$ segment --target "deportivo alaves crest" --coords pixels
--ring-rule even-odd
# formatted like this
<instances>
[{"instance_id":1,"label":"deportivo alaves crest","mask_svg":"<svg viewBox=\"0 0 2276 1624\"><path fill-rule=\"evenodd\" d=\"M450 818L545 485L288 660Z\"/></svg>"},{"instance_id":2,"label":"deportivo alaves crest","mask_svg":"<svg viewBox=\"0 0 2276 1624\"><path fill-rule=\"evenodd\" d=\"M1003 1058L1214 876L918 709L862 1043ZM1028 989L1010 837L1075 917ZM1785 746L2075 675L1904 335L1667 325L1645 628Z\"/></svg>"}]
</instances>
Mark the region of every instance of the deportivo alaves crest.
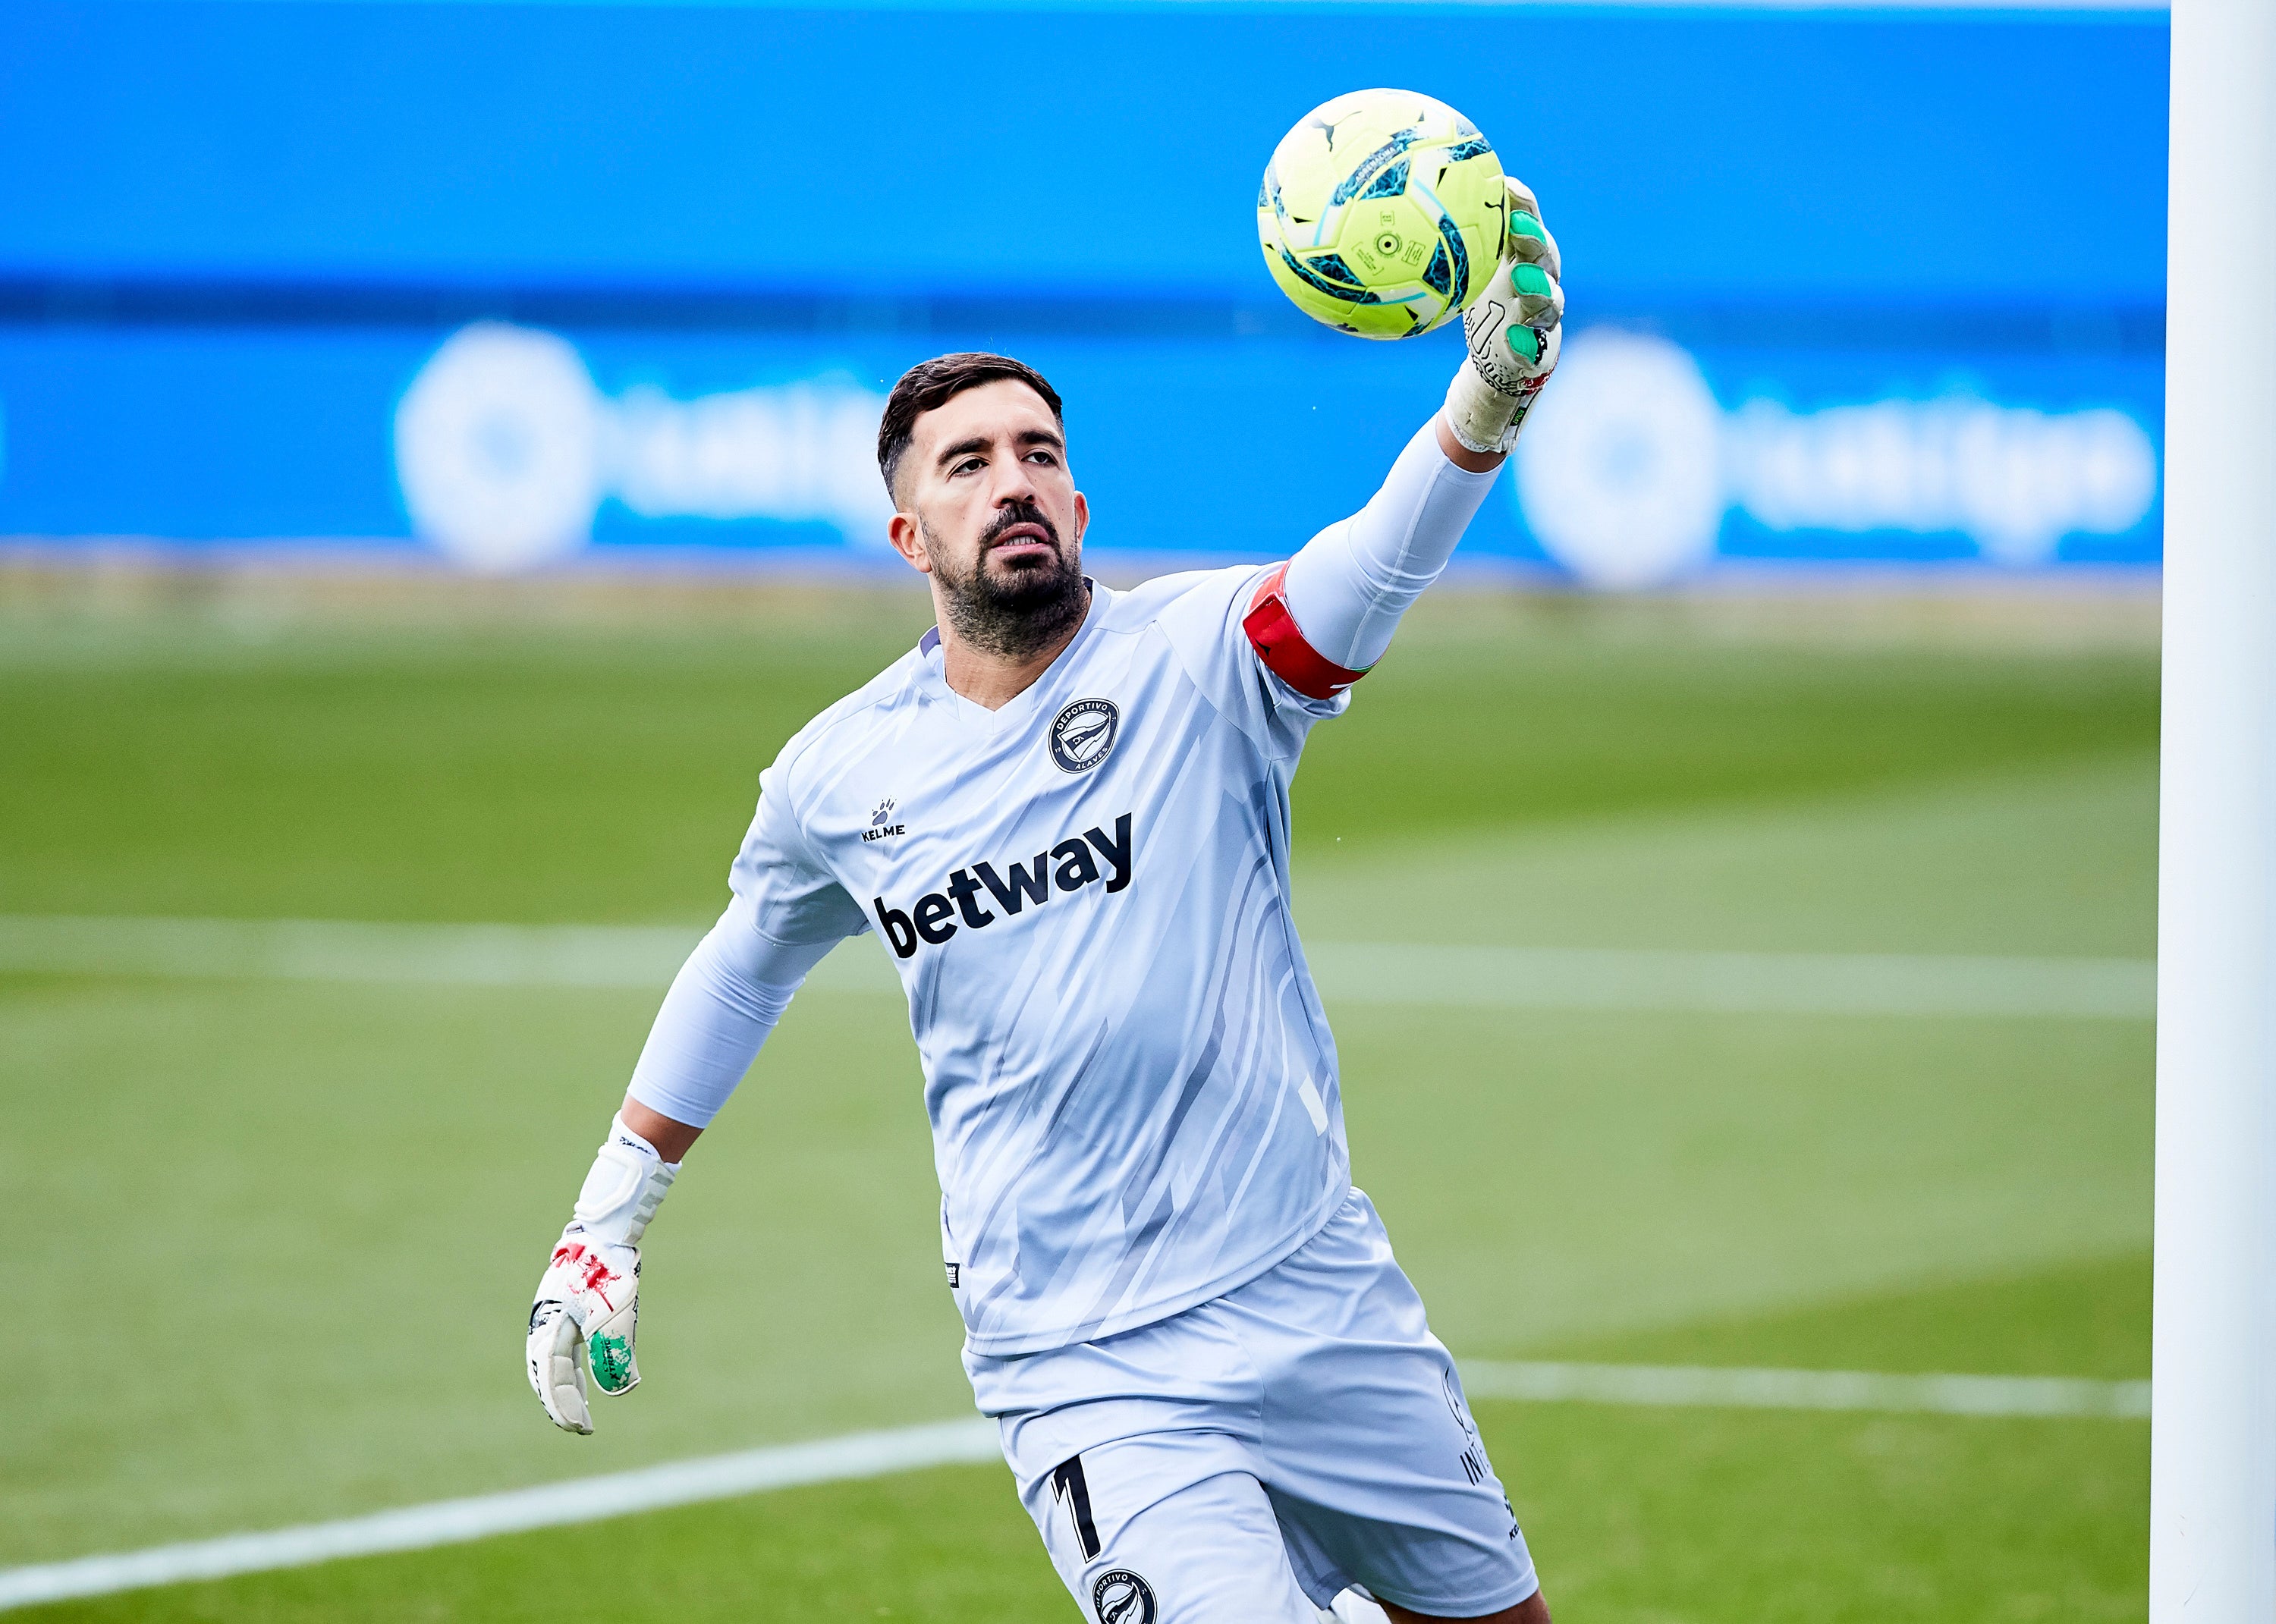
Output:
<instances>
[{"instance_id":1,"label":"deportivo alaves crest","mask_svg":"<svg viewBox=\"0 0 2276 1624\"><path fill-rule=\"evenodd\" d=\"M1111 750L1119 732L1119 708L1111 701L1101 698L1083 698L1068 704L1056 717L1049 732L1049 746L1055 763L1062 770L1077 773L1089 771L1102 763Z\"/></svg>"},{"instance_id":2,"label":"deportivo alaves crest","mask_svg":"<svg viewBox=\"0 0 2276 1624\"><path fill-rule=\"evenodd\" d=\"M991 862L981 861L950 872L941 891L924 894L907 911L891 907L881 895L873 900L879 926L898 958L910 958L922 944L945 945L961 927L982 930L1005 916L1018 916L1026 907L1044 906L1056 892L1072 892L1102 881L1107 893L1119 892L1131 883L1134 862L1133 814L1126 813L1116 818L1111 837L1100 825L1064 839L1027 862L1007 861L1000 873Z\"/></svg>"}]
</instances>

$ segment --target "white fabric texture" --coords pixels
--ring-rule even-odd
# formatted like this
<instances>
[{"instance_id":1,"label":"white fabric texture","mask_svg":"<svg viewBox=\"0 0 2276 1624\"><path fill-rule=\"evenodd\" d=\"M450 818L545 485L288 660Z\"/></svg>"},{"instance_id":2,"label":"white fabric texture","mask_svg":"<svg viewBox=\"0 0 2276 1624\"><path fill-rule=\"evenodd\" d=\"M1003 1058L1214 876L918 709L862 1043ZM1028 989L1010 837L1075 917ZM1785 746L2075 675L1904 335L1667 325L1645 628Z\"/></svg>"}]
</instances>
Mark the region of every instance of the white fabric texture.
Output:
<instances>
[{"instance_id":1,"label":"white fabric texture","mask_svg":"<svg viewBox=\"0 0 2276 1624\"><path fill-rule=\"evenodd\" d=\"M1360 512L1320 532L1290 562L1284 585L1290 612L1307 642L1323 657L1349 670L1366 670L1382 657L1404 612L1440 574L1499 471L1472 473L1452 464L1437 444L1435 418L1410 440L1375 497Z\"/></svg>"},{"instance_id":2,"label":"white fabric texture","mask_svg":"<svg viewBox=\"0 0 2276 1624\"><path fill-rule=\"evenodd\" d=\"M700 1128L708 1127L745 1074L808 974L841 937L794 945L778 941L755 930L748 899L738 897L685 962L663 1002L635 1068L629 1089L632 1098L673 1120Z\"/></svg>"}]
</instances>

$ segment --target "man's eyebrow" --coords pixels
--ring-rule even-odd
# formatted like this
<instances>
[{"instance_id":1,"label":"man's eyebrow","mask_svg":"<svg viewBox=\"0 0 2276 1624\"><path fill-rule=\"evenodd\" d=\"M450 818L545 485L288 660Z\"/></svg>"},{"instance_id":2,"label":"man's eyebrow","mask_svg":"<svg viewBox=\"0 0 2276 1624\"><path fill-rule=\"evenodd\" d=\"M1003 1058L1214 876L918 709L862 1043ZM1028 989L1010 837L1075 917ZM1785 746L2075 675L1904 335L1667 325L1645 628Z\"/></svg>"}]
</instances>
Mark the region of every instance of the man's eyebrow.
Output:
<instances>
[{"instance_id":1,"label":"man's eyebrow","mask_svg":"<svg viewBox=\"0 0 2276 1624\"><path fill-rule=\"evenodd\" d=\"M945 465L969 454L985 452L993 443L988 436L972 436L944 447L937 455L936 465ZM1058 436L1048 430L1031 429L1019 432L1014 437L1017 444L1025 446L1042 444L1064 451L1064 440Z\"/></svg>"},{"instance_id":2,"label":"man's eyebrow","mask_svg":"<svg viewBox=\"0 0 2276 1624\"><path fill-rule=\"evenodd\" d=\"M967 454L985 451L991 442L985 436L973 436L946 446L938 452L936 459L937 464L945 464Z\"/></svg>"}]
</instances>

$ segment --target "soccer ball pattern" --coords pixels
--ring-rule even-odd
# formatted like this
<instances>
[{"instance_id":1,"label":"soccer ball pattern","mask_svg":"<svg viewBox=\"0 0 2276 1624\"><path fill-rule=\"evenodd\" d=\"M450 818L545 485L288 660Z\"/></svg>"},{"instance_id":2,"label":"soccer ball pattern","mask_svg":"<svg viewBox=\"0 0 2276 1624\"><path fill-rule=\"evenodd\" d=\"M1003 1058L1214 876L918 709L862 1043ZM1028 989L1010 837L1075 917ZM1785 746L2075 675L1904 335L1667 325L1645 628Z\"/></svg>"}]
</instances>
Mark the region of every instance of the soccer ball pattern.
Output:
<instances>
[{"instance_id":1,"label":"soccer ball pattern","mask_svg":"<svg viewBox=\"0 0 2276 1624\"><path fill-rule=\"evenodd\" d=\"M1374 338L1399 338L1430 331L1460 313L1484 287L1503 253L1506 203L1500 163L1490 143L1457 111L1425 95L1374 88L1342 95L1313 110L1282 139L1267 166L1258 195L1258 228L1263 252L1274 279L1301 310L1340 330Z\"/></svg>"}]
</instances>

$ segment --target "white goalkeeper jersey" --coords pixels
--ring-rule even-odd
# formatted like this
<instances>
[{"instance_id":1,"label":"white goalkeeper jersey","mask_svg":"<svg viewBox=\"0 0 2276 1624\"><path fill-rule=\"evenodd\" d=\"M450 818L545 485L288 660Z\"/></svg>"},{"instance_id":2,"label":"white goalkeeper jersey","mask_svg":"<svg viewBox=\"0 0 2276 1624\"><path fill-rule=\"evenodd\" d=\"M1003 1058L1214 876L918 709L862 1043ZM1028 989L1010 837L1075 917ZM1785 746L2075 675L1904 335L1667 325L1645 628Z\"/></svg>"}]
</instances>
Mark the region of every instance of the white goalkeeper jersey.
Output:
<instances>
[{"instance_id":1,"label":"white goalkeeper jersey","mask_svg":"<svg viewBox=\"0 0 2276 1624\"><path fill-rule=\"evenodd\" d=\"M1411 441L1366 509L1314 536L1260 596L1267 571L1250 567L1169 576L1121 594L1097 588L1081 631L1034 686L992 712L947 687L935 636L797 734L762 776L759 808L731 875L734 898L667 993L631 1082L631 1097L674 1120L702 1127L733 1090L807 971L844 937L875 932L899 972L922 1061L940 1183L944 1256L974 1352L998 1356L1090 1339L1180 1312L1252 1279L1302 1244L1336 1210L1349 1185L1334 1049L1288 910L1289 784L1309 726L1347 703L1341 689L1384 652L1402 612L1438 574L1494 477L1454 467L1428 426Z\"/></svg>"},{"instance_id":2,"label":"white goalkeeper jersey","mask_svg":"<svg viewBox=\"0 0 2276 1624\"><path fill-rule=\"evenodd\" d=\"M1263 570L1246 567L1166 577L1125 593L1096 587L1085 624L1036 683L993 712L948 687L936 635L794 736L762 778L762 801L732 877L751 929L785 945L875 932L900 974L922 1063L940 1185L944 1260L975 1351L1000 1355L1106 1336L1214 1297L1269 1268L1310 1237L1345 1199L1349 1176L1333 1043L1288 912L1289 783L1309 727L1348 702L1299 696L1263 668L1240 624Z\"/></svg>"}]
</instances>

